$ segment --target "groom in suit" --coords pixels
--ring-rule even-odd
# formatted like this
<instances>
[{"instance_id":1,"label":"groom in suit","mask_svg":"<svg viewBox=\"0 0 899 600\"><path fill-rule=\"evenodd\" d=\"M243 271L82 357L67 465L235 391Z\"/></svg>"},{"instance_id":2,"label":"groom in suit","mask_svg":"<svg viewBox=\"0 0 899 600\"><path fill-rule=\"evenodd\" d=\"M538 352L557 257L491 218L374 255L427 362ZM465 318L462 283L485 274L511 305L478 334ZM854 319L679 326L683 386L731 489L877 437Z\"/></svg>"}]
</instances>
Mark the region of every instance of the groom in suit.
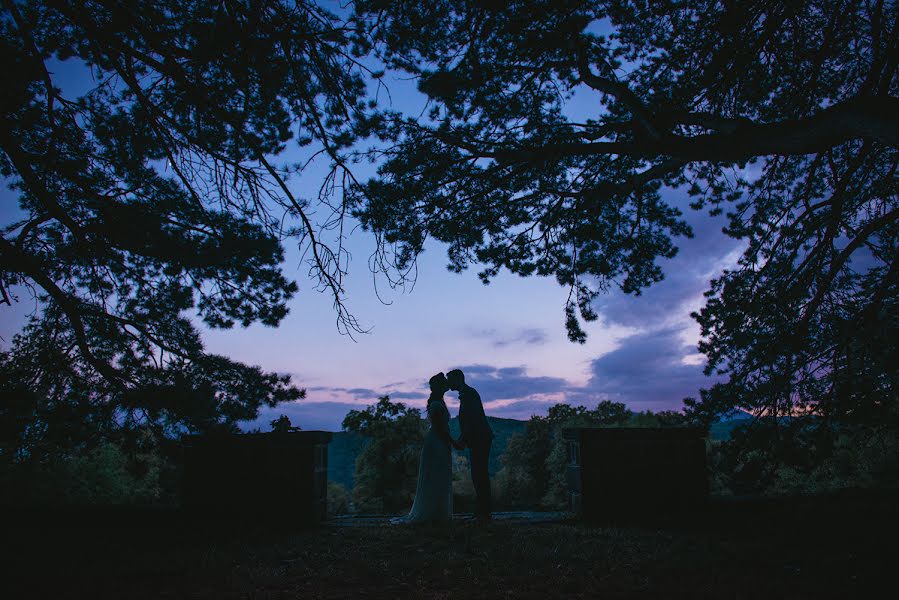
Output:
<instances>
[{"instance_id":1,"label":"groom in suit","mask_svg":"<svg viewBox=\"0 0 899 600\"><path fill-rule=\"evenodd\" d=\"M476 507L476 516L479 521L487 522L491 521L491 493L488 466L490 450L493 437L493 432L487 420L479 394L475 389L465 383L464 373L457 369L447 373L447 380L450 389L458 392L460 404L459 412L460 436L456 444L457 449L469 448L471 475L477 498Z\"/></svg>"}]
</instances>

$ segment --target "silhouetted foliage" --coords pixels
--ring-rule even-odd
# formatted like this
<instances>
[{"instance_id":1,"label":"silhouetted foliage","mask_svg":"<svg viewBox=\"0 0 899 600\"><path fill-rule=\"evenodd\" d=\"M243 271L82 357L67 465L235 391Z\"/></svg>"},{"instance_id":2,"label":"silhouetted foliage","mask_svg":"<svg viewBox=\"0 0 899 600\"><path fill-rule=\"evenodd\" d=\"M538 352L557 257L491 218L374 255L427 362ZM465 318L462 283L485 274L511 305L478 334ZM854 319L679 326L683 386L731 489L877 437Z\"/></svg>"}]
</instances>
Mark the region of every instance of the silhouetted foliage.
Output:
<instances>
[{"instance_id":1,"label":"silhouetted foliage","mask_svg":"<svg viewBox=\"0 0 899 600\"><path fill-rule=\"evenodd\" d=\"M254 418L261 406L303 397L304 393L291 385L289 376L265 373L259 367L250 367L216 355L202 354L193 361L172 359L163 367L135 371L143 377L140 384L129 389L118 389L84 363L72 345L63 353L56 344L63 341L66 332L58 332L56 339L47 329L53 326L45 319L33 321L17 339L17 347L10 353L0 353L0 417L4 424L1 453L4 459L20 463L44 460L49 455L93 447L103 441L147 431L159 438L169 438L184 433L207 433L215 431L235 431L237 421ZM54 315L54 307L48 307L45 315Z\"/></svg>"},{"instance_id":2,"label":"silhouetted foliage","mask_svg":"<svg viewBox=\"0 0 899 600\"><path fill-rule=\"evenodd\" d=\"M187 313L193 310L208 327L225 328L257 322L276 327L298 287L281 273L284 239L299 245L312 278L333 295L339 323L346 332L360 329L343 305L343 279L347 258L343 249L341 180L348 175L340 152L372 131L371 105L365 101L365 70L356 59L367 47L345 22L310 1L241 4L174 1L125 3L68 1L6 2L0 18L0 45L5 67L0 134L0 173L16 195L21 213L3 226L0 238L0 302L12 303L20 293L36 295L42 308L1 358L4 377L34 394L5 409L16 414L6 433L26 446L34 436L86 435L147 425L160 434L174 430L205 431L256 416L258 407L303 396L288 378L207 354ZM332 165L319 199L336 217L312 224L309 199L296 197L285 182L303 168L278 163L278 156L292 140L312 155L323 154Z\"/></svg>"},{"instance_id":3,"label":"silhouetted foliage","mask_svg":"<svg viewBox=\"0 0 899 600\"><path fill-rule=\"evenodd\" d=\"M728 215L727 234L746 242L739 264L712 282L706 305L698 314L709 372L726 373L730 382L689 404L692 417L708 420L736 406L772 416L808 411L838 420L861 418L897 420L896 356L899 237L896 167L899 160L899 79L896 60L897 14L894 4L808 0L800 2L642 2L619 0L488 3L469 1L416 2L371 0L356 3L371 19L384 61L413 75L432 103L425 118L392 121L395 140L376 179L367 183L358 213L364 224L400 247L404 264L414 260L429 236L448 243L451 270L478 264L486 283L503 268L520 275L552 275L571 292L564 313L570 339L585 341L579 319L597 319L591 301L612 285L634 295L664 276L657 260L675 256L675 238L692 235L679 210L662 193L663 187L684 189L693 197L692 209ZM564 104L575 92L596 103L592 118L572 119Z\"/></svg>"},{"instance_id":4,"label":"silhouetted foliage","mask_svg":"<svg viewBox=\"0 0 899 600\"><path fill-rule=\"evenodd\" d=\"M352 496L356 512L394 513L409 509L414 498L420 456L427 423L422 419L420 410L408 407L400 402L391 402L388 396L382 396L377 403L362 410L352 410L344 417L342 429L359 433L369 438L369 442L357 457Z\"/></svg>"},{"instance_id":5,"label":"silhouetted foliage","mask_svg":"<svg viewBox=\"0 0 899 600\"><path fill-rule=\"evenodd\" d=\"M327 484L327 510L330 515L340 515L348 513L350 509L350 495L345 487L341 484L329 480Z\"/></svg>"},{"instance_id":6,"label":"silhouetted foliage","mask_svg":"<svg viewBox=\"0 0 899 600\"><path fill-rule=\"evenodd\" d=\"M546 417L532 416L523 432L514 434L501 459L503 466L496 476L498 502L519 507L532 507L538 505L554 508L565 508L568 496L565 469L567 458L565 444L561 434L563 428L580 427L623 426L628 424L633 415L622 402L600 401L595 409L590 410L582 406L573 407L567 404L557 404L550 407ZM644 418L643 426L658 426L658 421L652 424ZM639 413L644 416L650 413Z\"/></svg>"},{"instance_id":7,"label":"silhouetted foliage","mask_svg":"<svg viewBox=\"0 0 899 600\"><path fill-rule=\"evenodd\" d=\"M52 440L46 439L43 445L30 447L27 456L22 457L23 450L19 448L19 456L10 456L4 451L0 456L0 505L34 506L152 504L173 504L177 501L175 487L177 477L176 468L167 451L149 430L141 430L126 438L113 436L109 439L75 444L68 438L62 444L52 445Z\"/></svg>"},{"instance_id":8,"label":"silhouetted foliage","mask_svg":"<svg viewBox=\"0 0 899 600\"><path fill-rule=\"evenodd\" d=\"M287 433L293 431L300 431L302 428L298 426L293 426L289 418L286 415L282 415L271 421L270 425L273 432L282 433Z\"/></svg>"},{"instance_id":9,"label":"silhouetted foliage","mask_svg":"<svg viewBox=\"0 0 899 600\"><path fill-rule=\"evenodd\" d=\"M549 476L545 464L551 450L553 441L553 433L551 425L545 417L534 416L528 420L524 431L512 435L504 452L500 456L501 468L494 478L495 497L498 504L516 507L531 507L539 505L546 490Z\"/></svg>"},{"instance_id":10,"label":"silhouetted foliage","mask_svg":"<svg viewBox=\"0 0 899 600\"><path fill-rule=\"evenodd\" d=\"M17 196L22 217L0 229L0 302L11 304L22 291L36 295L42 308L0 360L13 400L3 409L4 456L31 461L36 447L97 448L115 432L148 427L155 435L232 428L263 406L302 396L287 378L206 354L188 311L212 327L280 323L297 288L280 270L285 239L301 246L312 278L334 297L339 327L350 332L362 329L344 307L344 218L352 213L378 236L373 269L406 276L429 236L448 243L451 269L459 271L476 262L486 283L504 267L520 275L553 275L570 293L563 312L570 339L583 342L582 321L598 318L591 302L612 285L634 294L664 277L658 260L676 255L676 238L692 235L679 209L663 198L663 187L684 189L693 197L693 209L728 215L727 234L746 242L739 265L713 281L698 319L709 370L729 377L687 404L690 418L709 422L736 406L768 417L775 430L784 414L818 414L815 425L899 423L896 381L899 219L897 208L897 12L892 3L844 3L833 0L661 3L620 0L491 3L359 0L351 17L341 20L309 0L244 4L168 0L122 4L111 0L10 2L0 16L0 48L6 69L0 111L0 172ZM429 113L416 120L379 112L366 91L380 77L360 60L374 48L385 67L410 73L431 101ZM331 164L318 198L297 198L286 181L303 170L276 162L290 140ZM58 63L90 73L91 90L78 96L55 80ZM378 180L356 183L346 165L362 158L384 159ZM596 101L594 118L573 120L563 106L576 90ZM353 144L374 135L388 147L367 154ZM312 223L312 201L328 212Z\"/></svg>"},{"instance_id":11,"label":"silhouetted foliage","mask_svg":"<svg viewBox=\"0 0 899 600\"><path fill-rule=\"evenodd\" d=\"M453 511L457 513L464 512L469 512L474 513L477 508L477 496L471 475L471 470L469 456L468 452L454 452L452 456L452 479ZM496 479L491 479L492 489L496 489ZM491 451L495 450L491 447Z\"/></svg>"},{"instance_id":12,"label":"silhouetted foliage","mask_svg":"<svg viewBox=\"0 0 899 600\"><path fill-rule=\"evenodd\" d=\"M730 441L712 443L710 457L713 493L722 494L754 494L761 493L776 495L819 494L847 488L895 488L899 483L899 435L894 428L850 425L830 430L815 422L815 417L783 418L779 428L774 428L767 421L747 422L733 430Z\"/></svg>"}]
</instances>

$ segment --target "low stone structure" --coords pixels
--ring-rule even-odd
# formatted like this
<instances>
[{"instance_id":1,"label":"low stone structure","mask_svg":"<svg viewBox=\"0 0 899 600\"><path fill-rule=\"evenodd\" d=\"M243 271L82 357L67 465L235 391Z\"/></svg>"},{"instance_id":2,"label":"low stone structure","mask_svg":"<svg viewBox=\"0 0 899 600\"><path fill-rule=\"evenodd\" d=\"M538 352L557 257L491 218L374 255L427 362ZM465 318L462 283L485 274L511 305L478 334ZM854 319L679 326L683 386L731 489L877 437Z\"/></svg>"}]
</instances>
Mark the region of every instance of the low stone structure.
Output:
<instances>
[{"instance_id":1,"label":"low stone structure","mask_svg":"<svg viewBox=\"0 0 899 600\"><path fill-rule=\"evenodd\" d=\"M563 434L567 444L568 458L566 477L569 489L571 510L586 519L605 519L626 513L633 514L644 511L655 513L681 510L701 506L708 497L708 478L706 460L706 430L697 428L576 428L565 430Z\"/></svg>"},{"instance_id":2,"label":"low stone structure","mask_svg":"<svg viewBox=\"0 0 899 600\"><path fill-rule=\"evenodd\" d=\"M231 512L249 517L284 517L294 522L315 523L327 517L327 447L332 438L331 432L311 431L282 432L184 437L184 474L182 501L187 509Z\"/></svg>"}]
</instances>

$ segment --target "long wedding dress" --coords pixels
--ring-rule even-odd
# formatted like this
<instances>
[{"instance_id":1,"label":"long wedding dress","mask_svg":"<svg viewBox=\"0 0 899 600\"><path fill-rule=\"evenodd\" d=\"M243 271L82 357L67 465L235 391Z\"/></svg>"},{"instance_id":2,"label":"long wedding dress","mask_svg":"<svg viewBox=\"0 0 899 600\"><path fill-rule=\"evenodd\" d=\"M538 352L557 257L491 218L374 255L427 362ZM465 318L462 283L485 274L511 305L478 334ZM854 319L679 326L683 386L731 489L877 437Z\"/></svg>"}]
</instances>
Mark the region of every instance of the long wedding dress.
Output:
<instances>
[{"instance_id":1,"label":"long wedding dress","mask_svg":"<svg viewBox=\"0 0 899 600\"><path fill-rule=\"evenodd\" d=\"M403 520L410 523L443 522L452 520L452 457L449 439L449 412L441 396L431 395L427 409L430 428L425 437L421 454L415 498L410 512Z\"/></svg>"}]
</instances>

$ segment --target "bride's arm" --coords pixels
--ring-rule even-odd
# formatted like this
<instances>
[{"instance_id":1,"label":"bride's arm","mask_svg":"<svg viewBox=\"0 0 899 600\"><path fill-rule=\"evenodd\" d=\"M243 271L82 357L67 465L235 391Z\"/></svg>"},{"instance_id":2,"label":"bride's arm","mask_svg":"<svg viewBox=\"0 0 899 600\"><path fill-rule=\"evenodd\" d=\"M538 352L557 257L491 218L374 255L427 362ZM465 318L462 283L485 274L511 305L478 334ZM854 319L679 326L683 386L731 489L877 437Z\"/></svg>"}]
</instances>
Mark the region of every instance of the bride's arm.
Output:
<instances>
[{"instance_id":1,"label":"bride's arm","mask_svg":"<svg viewBox=\"0 0 899 600\"><path fill-rule=\"evenodd\" d=\"M436 432L440 438L442 440L449 445L454 446L455 444L450 434L448 424L447 413L442 411L432 411L435 413L429 416L431 416L432 427Z\"/></svg>"}]
</instances>

